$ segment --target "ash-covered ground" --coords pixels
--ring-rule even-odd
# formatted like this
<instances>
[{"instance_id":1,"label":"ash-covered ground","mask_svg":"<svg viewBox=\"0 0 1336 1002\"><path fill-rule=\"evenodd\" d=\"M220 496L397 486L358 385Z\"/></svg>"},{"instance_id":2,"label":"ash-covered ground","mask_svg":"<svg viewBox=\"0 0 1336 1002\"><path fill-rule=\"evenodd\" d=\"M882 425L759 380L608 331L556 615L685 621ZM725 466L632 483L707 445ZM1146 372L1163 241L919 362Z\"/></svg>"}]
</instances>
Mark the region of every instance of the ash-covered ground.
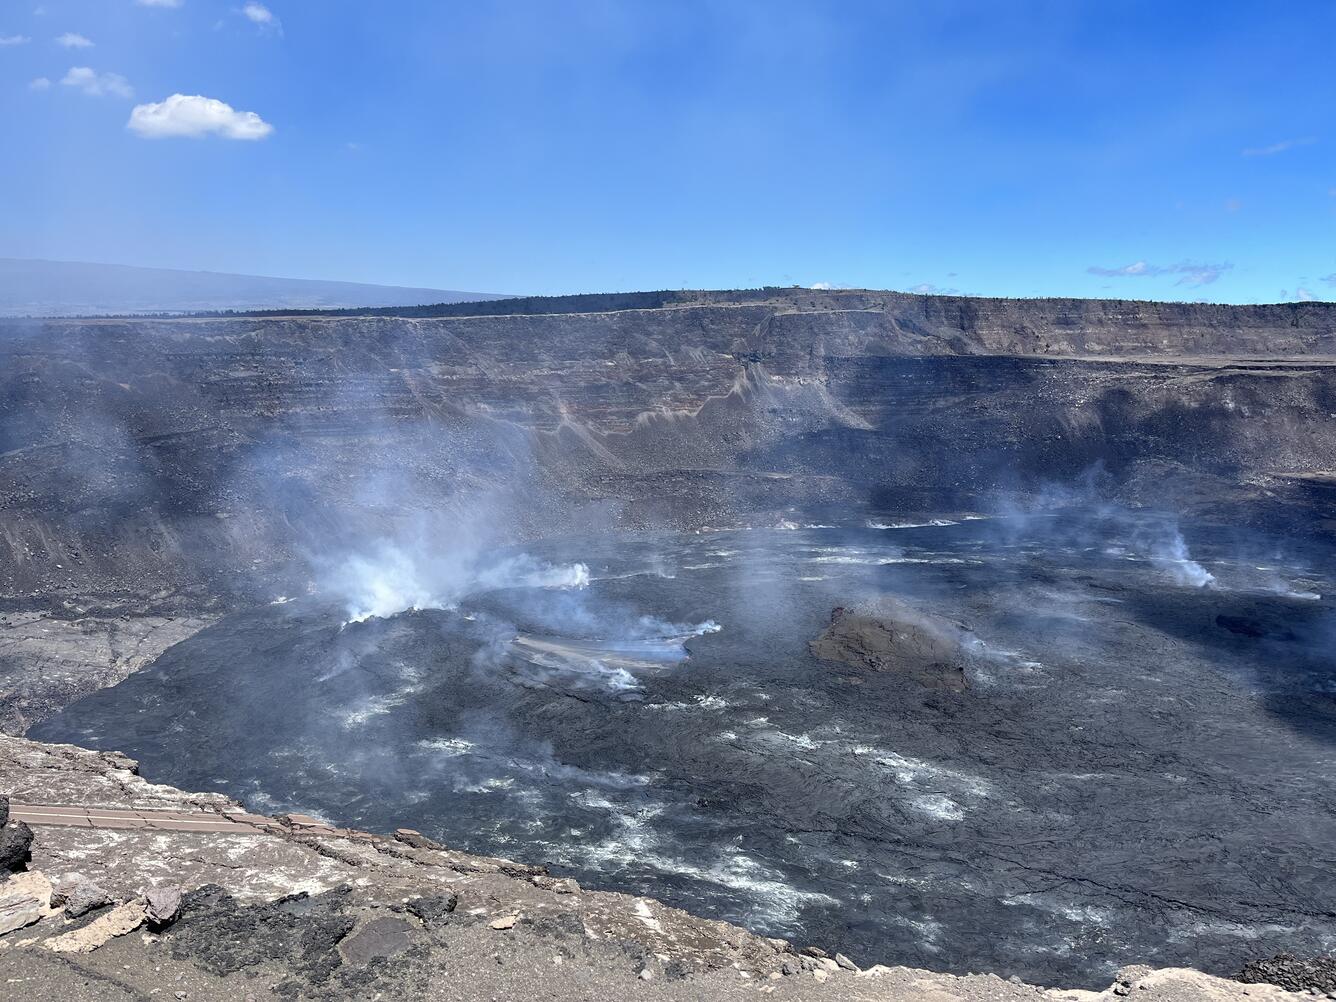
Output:
<instances>
[{"instance_id":1,"label":"ash-covered ground","mask_svg":"<svg viewBox=\"0 0 1336 1002\"><path fill-rule=\"evenodd\" d=\"M72 705L28 736L122 751L138 759L147 778L192 790L220 790L260 810L294 809L371 831L410 825L461 848L552 865L600 887L627 889L769 933L835 946L860 962L1018 974L1034 982L1099 985L1126 962L1193 966L1222 973L1279 950L1315 955L1335 950L1336 666L1336 562L1329 543L1299 537L1269 538L1114 507L989 516L852 521L835 511L795 524L690 533L594 535L460 557L429 540L375 545L316 575L309 592L231 615L173 647L138 675ZM922 673L818 659L810 648L838 606L866 616L915 614L954 646L964 685L934 685Z\"/></svg>"}]
</instances>

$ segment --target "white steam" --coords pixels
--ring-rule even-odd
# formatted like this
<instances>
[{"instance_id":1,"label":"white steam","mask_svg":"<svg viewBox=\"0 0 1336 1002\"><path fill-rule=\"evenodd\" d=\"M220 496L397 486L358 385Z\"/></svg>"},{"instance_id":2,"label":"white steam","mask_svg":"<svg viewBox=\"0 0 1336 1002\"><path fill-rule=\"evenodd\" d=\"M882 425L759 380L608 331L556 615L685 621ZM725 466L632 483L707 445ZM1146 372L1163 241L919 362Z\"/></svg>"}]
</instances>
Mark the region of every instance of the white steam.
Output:
<instances>
[{"instance_id":1,"label":"white steam","mask_svg":"<svg viewBox=\"0 0 1336 1002\"><path fill-rule=\"evenodd\" d=\"M337 596L345 605L348 623L358 623L373 618L388 618L407 611L454 608L462 598L480 591L510 588L583 589L590 583L589 568L582 563L551 565L521 553L490 563L484 555L466 552L445 556L413 553L398 544L383 542L369 552L349 555L324 574L322 591Z\"/></svg>"},{"instance_id":2,"label":"white steam","mask_svg":"<svg viewBox=\"0 0 1336 1002\"><path fill-rule=\"evenodd\" d=\"M424 569L415 558L392 544L383 544L375 553L367 555L350 555L336 572L331 590L343 592L349 622L362 622L373 617L386 618L405 611L446 607L452 601L438 597L436 590L429 585Z\"/></svg>"},{"instance_id":3,"label":"white steam","mask_svg":"<svg viewBox=\"0 0 1336 1002\"><path fill-rule=\"evenodd\" d=\"M1175 527L1163 538L1153 543L1149 551L1150 560L1156 568L1168 574L1181 586L1200 588L1214 586L1216 578L1199 563L1191 558L1186 542L1180 531Z\"/></svg>"}]
</instances>

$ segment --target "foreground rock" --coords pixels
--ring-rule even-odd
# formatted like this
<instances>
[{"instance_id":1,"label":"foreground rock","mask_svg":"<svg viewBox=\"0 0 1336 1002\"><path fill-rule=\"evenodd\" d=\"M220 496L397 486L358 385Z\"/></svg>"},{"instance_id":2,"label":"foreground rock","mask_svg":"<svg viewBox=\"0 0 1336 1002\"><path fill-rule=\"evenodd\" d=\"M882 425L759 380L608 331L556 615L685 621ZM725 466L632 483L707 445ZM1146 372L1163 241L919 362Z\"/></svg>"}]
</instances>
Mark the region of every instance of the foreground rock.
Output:
<instances>
[{"instance_id":1,"label":"foreground rock","mask_svg":"<svg viewBox=\"0 0 1336 1002\"><path fill-rule=\"evenodd\" d=\"M112 939L132 932L144 923L146 916L145 903L141 900L134 900L123 904L98 917L86 926L43 940L42 947L57 953L89 953L103 946Z\"/></svg>"},{"instance_id":2,"label":"foreground rock","mask_svg":"<svg viewBox=\"0 0 1336 1002\"><path fill-rule=\"evenodd\" d=\"M113 903L111 895L97 885L81 877L76 876L68 883L57 890L57 903L62 903L66 917L77 918Z\"/></svg>"},{"instance_id":3,"label":"foreground rock","mask_svg":"<svg viewBox=\"0 0 1336 1002\"><path fill-rule=\"evenodd\" d=\"M29 858L33 835L30 828L23 822L9 823L9 797L0 794L0 873L19 870L25 865Z\"/></svg>"},{"instance_id":4,"label":"foreground rock","mask_svg":"<svg viewBox=\"0 0 1336 1002\"><path fill-rule=\"evenodd\" d=\"M861 972L841 954L760 937L726 923L704 920L648 899L588 890L524 864L455 852L407 829L387 837L335 828L314 818L260 819L221 797L193 795L146 783L124 757L0 737L0 783L21 784L28 803L58 795L68 802L249 819L226 823L224 832L176 831L162 825L118 830L41 825L33 846L32 870L0 884L0 976L16 997L41 995L73 1000L168 998L201 1000L389 998L461 1000L546 998L565 1002L592 998L739 999L767 995L789 999L926 1002L1045 999L1085 1002L1134 995L1149 1002L1288 998L1280 988L1224 981L1191 971L1128 969L1103 992L1045 990L987 975L962 977L880 965ZM89 904L105 896L118 900L110 909Z\"/></svg>"},{"instance_id":5,"label":"foreground rock","mask_svg":"<svg viewBox=\"0 0 1336 1002\"><path fill-rule=\"evenodd\" d=\"M52 890L50 882L41 873L25 873L10 877L0 884L0 936L31 925L56 912L51 902Z\"/></svg>"}]
</instances>

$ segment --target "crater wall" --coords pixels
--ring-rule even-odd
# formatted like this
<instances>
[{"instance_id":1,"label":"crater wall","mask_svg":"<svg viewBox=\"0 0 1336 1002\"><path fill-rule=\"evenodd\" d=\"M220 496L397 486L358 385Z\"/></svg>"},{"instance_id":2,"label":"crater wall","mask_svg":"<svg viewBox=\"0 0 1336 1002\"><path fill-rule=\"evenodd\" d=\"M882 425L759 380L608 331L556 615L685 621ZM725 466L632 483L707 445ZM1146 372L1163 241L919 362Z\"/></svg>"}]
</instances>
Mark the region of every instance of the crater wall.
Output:
<instances>
[{"instance_id":1,"label":"crater wall","mask_svg":"<svg viewBox=\"0 0 1336 1002\"><path fill-rule=\"evenodd\" d=\"M772 290L731 293L656 293L456 305L359 314L5 321L0 329L0 589L10 595L228 588L293 561L303 536L350 531L350 519L404 517L413 507L522 482L527 500L512 512L517 535L552 532L592 518L600 524L700 526L828 505L915 509L987 503L1000 493L1036 492L1099 468L1124 497L1206 512L1320 515L1327 502L1325 471L1336 469L1336 440L1326 432L1336 408L1336 310L1317 303L1246 307L1113 301L968 299L879 292Z\"/></svg>"}]
</instances>

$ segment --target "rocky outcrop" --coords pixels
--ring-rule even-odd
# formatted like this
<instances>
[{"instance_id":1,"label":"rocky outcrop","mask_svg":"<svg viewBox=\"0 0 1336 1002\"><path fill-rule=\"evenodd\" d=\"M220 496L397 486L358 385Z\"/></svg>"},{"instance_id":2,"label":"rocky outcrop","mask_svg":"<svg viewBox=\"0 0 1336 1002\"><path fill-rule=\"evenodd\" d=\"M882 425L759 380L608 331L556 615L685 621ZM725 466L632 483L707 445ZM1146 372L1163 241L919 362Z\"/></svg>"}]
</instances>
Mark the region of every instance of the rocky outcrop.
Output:
<instances>
[{"instance_id":1,"label":"rocky outcrop","mask_svg":"<svg viewBox=\"0 0 1336 1002\"><path fill-rule=\"evenodd\" d=\"M839 608L832 610L830 625L809 646L814 656L825 661L842 663L857 670L900 673L923 687L963 692L968 688L966 668L969 658L964 645L968 634L962 627L911 608L899 601L882 599L874 615Z\"/></svg>"},{"instance_id":2,"label":"rocky outcrop","mask_svg":"<svg viewBox=\"0 0 1336 1002\"><path fill-rule=\"evenodd\" d=\"M1321 993L1329 997L1336 994L1336 957L1301 958L1292 954L1282 953L1266 959L1260 959L1244 966L1237 976L1237 980L1249 984L1272 984L1297 992Z\"/></svg>"}]
</instances>

